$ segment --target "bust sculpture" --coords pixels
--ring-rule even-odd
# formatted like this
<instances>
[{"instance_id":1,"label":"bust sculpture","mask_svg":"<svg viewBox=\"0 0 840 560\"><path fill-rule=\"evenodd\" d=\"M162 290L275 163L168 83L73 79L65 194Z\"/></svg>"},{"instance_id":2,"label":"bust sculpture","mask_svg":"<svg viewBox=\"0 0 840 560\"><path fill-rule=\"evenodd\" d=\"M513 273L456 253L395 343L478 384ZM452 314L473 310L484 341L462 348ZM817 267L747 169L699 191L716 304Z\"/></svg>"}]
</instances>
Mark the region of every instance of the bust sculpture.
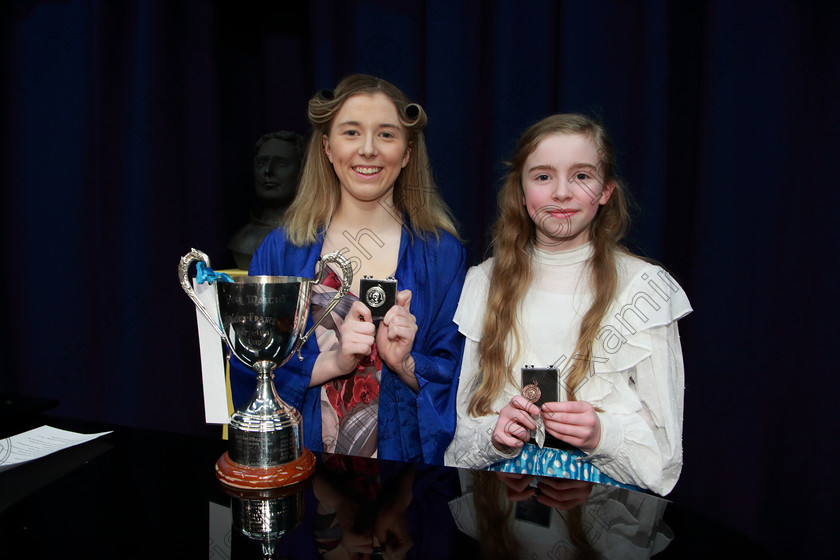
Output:
<instances>
[{"instance_id":1,"label":"bust sculpture","mask_svg":"<svg viewBox=\"0 0 840 560\"><path fill-rule=\"evenodd\" d=\"M288 131L276 131L264 135L256 142L253 172L255 192L261 205L251 213L249 223L236 232L228 243L228 248L232 251L237 268L247 270L254 252L268 233L280 225L285 211L296 195L302 159L305 147L305 140L299 133Z\"/></svg>"}]
</instances>

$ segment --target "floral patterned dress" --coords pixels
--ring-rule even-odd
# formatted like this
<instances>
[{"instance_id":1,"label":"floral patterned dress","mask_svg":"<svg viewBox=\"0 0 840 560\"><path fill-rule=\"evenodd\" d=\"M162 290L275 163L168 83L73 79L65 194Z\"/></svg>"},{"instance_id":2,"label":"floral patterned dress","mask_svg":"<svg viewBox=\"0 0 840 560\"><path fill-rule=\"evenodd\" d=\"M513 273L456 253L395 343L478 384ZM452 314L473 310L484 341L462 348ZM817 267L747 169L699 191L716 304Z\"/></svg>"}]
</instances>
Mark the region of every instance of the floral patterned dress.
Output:
<instances>
[{"instance_id":1,"label":"floral patterned dress","mask_svg":"<svg viewBox=\"0 0 840 560\"><path fill-rule=\"evenodd\" d=\"M363 358L354 372L328 381L321 387L321 407L323 452L368 457L377 457L377 430L379 393L382 364L374 343L371 354ZM340 328L349 309L358 297L349 291L318 327L315 332L320 352L333 350L339 346ZM330 270L324 282L312 291L311 308L313 319L319 318L340 287L341 281L329 264Z\"/></svg>"}]
</instances>

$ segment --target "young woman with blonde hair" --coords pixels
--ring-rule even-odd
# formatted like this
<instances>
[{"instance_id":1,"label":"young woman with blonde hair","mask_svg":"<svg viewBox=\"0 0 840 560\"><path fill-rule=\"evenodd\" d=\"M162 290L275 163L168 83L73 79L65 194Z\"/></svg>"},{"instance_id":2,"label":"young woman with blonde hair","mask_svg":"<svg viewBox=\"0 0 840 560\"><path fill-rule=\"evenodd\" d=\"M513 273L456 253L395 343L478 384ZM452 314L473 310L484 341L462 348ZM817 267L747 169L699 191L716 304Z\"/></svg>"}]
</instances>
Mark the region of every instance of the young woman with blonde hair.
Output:
<instances>
[{"instance_id":1,"label":"young woman with blonde hair","mask_svg":"<svg viewBox=\"0 0 840 560\"><path fill-rule=\"evenodd\" d=\"M250 275L287 275L313 277L319 257L339 250L353 265L354 277L350 291L302 349L303 362L294 357L274 374L279 395L303 415L304 444L312 450L439 464L454 432L454 402L462 340L452 319L459 298L465 269L465 253L450 213L435 187L422 133L427 117L423 109L386 80L364 75L353 75L342 80L334 91L321 91L310 100L308 115L313 128L305 156L298 193L287 212L283 226L269 235L255 253L249 271ZM369 309L357 297L362 276L381 279L393 276L397 282L396 302L376 324ZM317 317L338 287L339 280L331 273L326 293L313 295L311 316Z\"/></svg>"},{"instance_id":2,"label":"young woman with blonde hair","mask_svg":"<svg viewBox=\"0 0 840 560\"><path fill-rule=\"evenodd\" d=\"M582 115L562 114L546 118L529 128L520 140L499 195L499 215L493 230L493 257L468 271L455 319L466 339L458 392L458 423L455 437L446 454L447 464L632 485L664 494L672 489L680 473L682 461L683 364L676 321L692 310L681 287L661 268L629 253L621 244L628 222L627 202L618 177L612 143L601 126ZM554 388L530 382L527 366L556 368L558 382ZM556 397L543 403L543 391Z\"/></svg>"}]
</instances>

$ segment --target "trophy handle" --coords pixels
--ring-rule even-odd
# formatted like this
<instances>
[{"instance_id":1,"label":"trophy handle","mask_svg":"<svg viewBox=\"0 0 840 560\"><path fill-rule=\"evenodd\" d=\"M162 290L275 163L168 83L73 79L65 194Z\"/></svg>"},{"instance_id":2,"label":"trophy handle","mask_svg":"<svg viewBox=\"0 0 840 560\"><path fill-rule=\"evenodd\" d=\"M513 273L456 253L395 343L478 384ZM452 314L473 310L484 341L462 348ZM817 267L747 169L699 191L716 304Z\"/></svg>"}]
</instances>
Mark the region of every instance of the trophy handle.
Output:
<instances>
[{"instance_id":1,"label":"trophy handle","mask_svg":"<svg viewBox=\"0 0 840 560\"><path fill-rule=\"evenodd\" d=\"M224 332L219 325L218 319L212 318L208 311L196 294L188 275L190 265L195 262L202 261L209 269L210 265L209 257L202 251L192 248L189 252L180 259L178 270L179 278L182 288L200 311L226 343L228 349L233 347Z\"/></svg>"},{"instance_id":2,"label":"trophy handle","mask_svg":"<svg viewBox=\"0 0 840 560\"><path fill-rule=\"evenodd\" d=\"M331 262L335 263L341 268L342 274L342 279L340 287L334 297L326 307L322 315L304 335L300 337L293 352L296 352L300 361L304 361L301 352L301 348L308 338L315 330L320 323L325 319L349 290L353 279L353 275L352 266L348 260L340 254L340 251L335 251L322 256L317 263L318 268L317 277L313 282L318 284L322 282L327 273L327 268L326 264Z\"/></svg>"}]
</instances>

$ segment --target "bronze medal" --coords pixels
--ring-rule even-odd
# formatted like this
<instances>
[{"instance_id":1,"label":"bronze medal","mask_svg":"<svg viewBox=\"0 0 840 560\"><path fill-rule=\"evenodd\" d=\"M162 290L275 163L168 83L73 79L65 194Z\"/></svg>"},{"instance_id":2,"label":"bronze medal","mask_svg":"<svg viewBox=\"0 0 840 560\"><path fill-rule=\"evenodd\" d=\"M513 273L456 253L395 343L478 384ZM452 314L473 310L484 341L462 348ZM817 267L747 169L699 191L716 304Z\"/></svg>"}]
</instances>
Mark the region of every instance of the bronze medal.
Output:
<instances>
[{"instance_id":1,"label":"bronze medal","mask_svg":"<svg viewBox=\"0 0 840 560\"><path fill-rule=\"evenodd\" d=\"M529 401L533 403L539 400L541 395L541 392L536 381L532 383L527 385L522 389L521 394Z\"/></svg>"}]
</instances>

